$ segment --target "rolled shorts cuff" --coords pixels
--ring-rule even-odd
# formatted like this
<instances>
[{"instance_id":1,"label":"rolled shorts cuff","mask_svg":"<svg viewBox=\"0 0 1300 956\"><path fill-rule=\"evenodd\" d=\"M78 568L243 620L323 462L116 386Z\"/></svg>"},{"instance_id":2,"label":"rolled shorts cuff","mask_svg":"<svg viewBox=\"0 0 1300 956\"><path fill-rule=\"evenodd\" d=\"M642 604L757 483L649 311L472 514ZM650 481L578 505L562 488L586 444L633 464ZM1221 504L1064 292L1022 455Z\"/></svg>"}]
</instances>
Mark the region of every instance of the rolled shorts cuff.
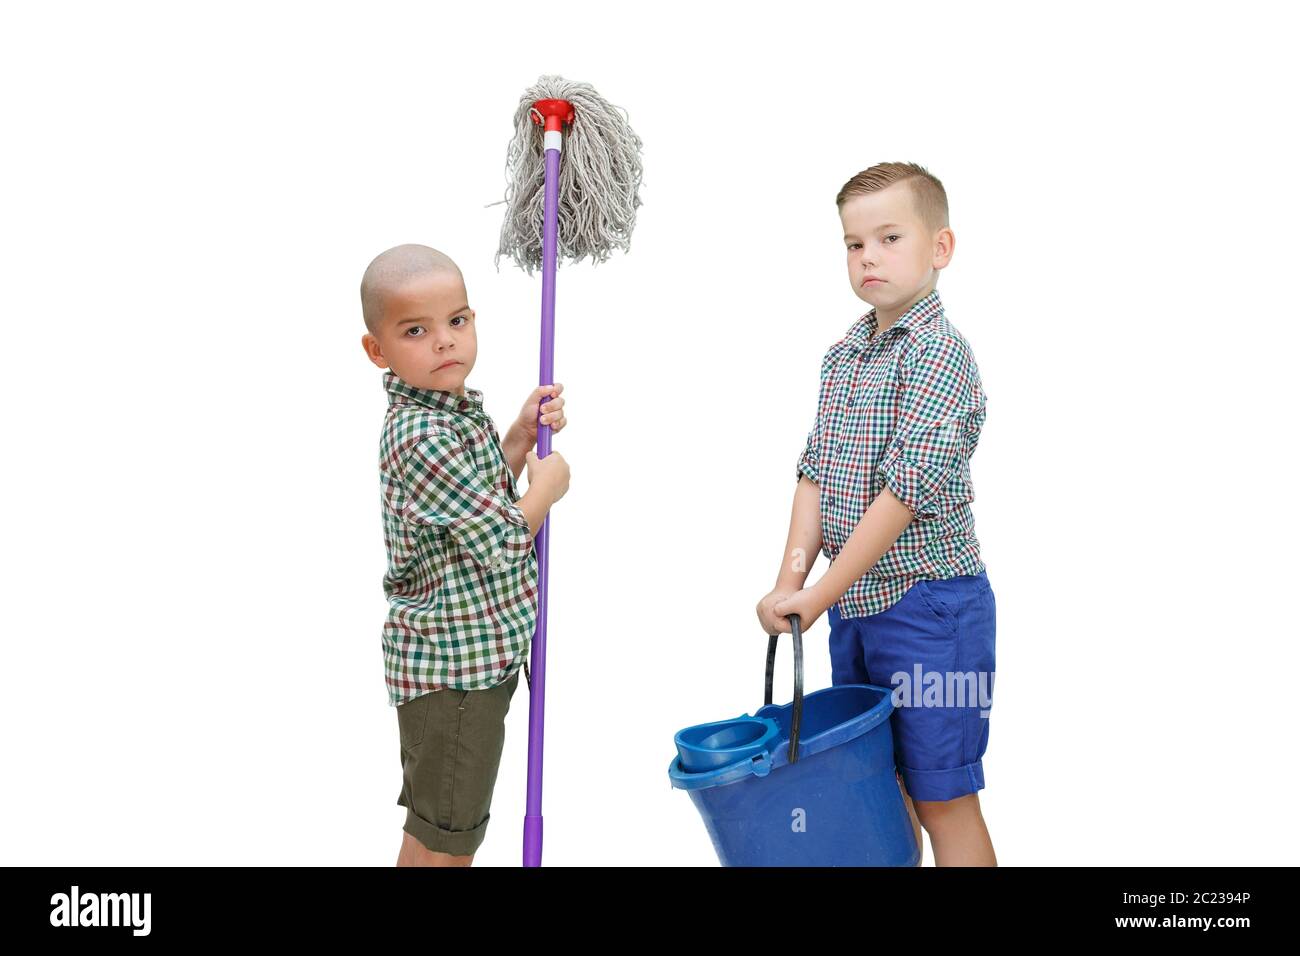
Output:
<instances>
[{"instance_id":1,"label":"rolled shorts cuff","mask_svg":"<svg viewBox=\"0 0 1300 956\"><path fill-rule=\"evenodd\" d=\"M490 814L479 824L472 829L455 831L444 829L426 820L407 807L406 819L403 825L403 830L411 835L430 851L447 853L453 855L471 855L476 852L484 840L490 818Z\"/></svg>"},{"instance_id":2,"label":"rolled shorts cuff","mask_svg":"<svg viewBox=\"0 0 1300 956\"><path fill-rule=\"evenodd\" d=\"M981 758L973 762L956 768L936 770L918 770L899 765L897 769L903 780L908 796L914 800L929 801L945 801L977 792L985 786Z\"/></svg>"}]
</instances>

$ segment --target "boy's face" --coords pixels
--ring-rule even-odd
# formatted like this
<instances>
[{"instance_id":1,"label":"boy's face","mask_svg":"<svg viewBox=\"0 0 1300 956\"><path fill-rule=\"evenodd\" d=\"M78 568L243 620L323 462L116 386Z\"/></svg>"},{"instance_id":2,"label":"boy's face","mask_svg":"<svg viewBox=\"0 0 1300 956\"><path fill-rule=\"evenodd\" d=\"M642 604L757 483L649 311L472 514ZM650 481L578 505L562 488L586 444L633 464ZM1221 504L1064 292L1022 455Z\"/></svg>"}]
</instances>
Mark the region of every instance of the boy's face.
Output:
<instances>
[{"instance_id":1,"label":"boy's face","mask_svg":"<svg viewBox=\"0 0 1300 956\"><path fill-rule=\"evenodd\" d=\"M934 287L937 271L947 265L953 250L953 233L947 226L933 233L926 229L916 214L910 184L901 181L877 192L850 197L840 209L849 278L856 295L886 314L905 307L917 298L918 293ZM870 276L882 281L864 281Z\"/></svg>"},{"instance_id":2,"label":"boy's face","mask_svg":"<svg viewBox=\"0 0 1300 956\"><path fill-rule=\"evenodd\" d=\"M411 280L385 296L383 313L375 333L363 335L362 343L371 361L381 368L390 368L400 379L413 386L465 394L464 383L475 362L477 345L473 310L469 308L463 281L456 274L432 274Z\"/></svg>"}]
</instances>

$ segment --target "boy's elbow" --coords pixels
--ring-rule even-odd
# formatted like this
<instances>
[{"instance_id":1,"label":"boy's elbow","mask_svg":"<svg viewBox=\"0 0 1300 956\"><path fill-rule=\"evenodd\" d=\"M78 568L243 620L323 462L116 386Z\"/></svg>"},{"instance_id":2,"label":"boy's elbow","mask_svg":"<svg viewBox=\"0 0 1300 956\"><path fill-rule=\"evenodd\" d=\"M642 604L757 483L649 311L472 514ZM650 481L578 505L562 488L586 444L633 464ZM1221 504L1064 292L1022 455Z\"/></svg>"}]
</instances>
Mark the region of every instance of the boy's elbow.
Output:
<instances>
[{"instance_id":1,"label":"boy's elbow","mask_svg":"<svg viewBox=\"0 0 1300 956\"><path fill-rule=\"evenodd\" d=\"M493 539L492 546L489 552L479 555L472 555L477 563L485 570L499 572L522 566L528 559L533 549L533 536L525 515L515 506L511 506L507 511L506 519Z\"/></svg>"}]
</instances>

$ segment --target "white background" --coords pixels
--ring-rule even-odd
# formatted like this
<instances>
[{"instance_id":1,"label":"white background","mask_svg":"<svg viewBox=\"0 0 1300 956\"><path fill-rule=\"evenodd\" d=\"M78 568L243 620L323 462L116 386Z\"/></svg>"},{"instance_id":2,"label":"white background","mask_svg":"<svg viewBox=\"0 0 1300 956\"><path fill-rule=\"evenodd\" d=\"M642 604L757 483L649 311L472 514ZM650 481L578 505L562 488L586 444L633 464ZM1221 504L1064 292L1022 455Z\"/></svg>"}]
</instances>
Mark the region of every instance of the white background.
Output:
<instances>
[{"instance_id":1,"label":"white background","mask_svg":"<svg viewBox=\"0 0 1300 956\"><path fill-rule=\"evenodd\" d=\"M565 5L553 31L536 4L220 4L7 7L0 35L3 111L4 434L0 860L12 864L393 864L403 819L396 717L384 690L380 637L384 559L376 459L385 395L360 346L359 278L374 254L403 241L431 244L459 261L479 320L480 353L470 380L504 428L536 382L540 278L493 262L501 220L505 153L519 96L545 72L593 83L645 140L643 200L630 254L560 270L556 377L565 384L571 425L555 442L572 466L572 490L553 512L545 799L546 864L717 865L697 811L667 780L675 730L759 707L765 639L752 610L778 572L799 452L814 415L819 357L866 309L847 284L834 197L849 176L879 161L919 161L946 184L957 251L938 283L948 316L973 345L990 404L974 463L976 527L998 604L997 687L981 802L1000 864L1289 864L1300 847L1288 808L1296 793L1294 306L1289 296L1295 247L1294 32L1273 4L798 4ZM513 702L490 828L476 865L519 864L529 697L522 681ZM807 689L830 684L824 616L807 639ZM789 697L788 643L783 645L777 692Z\"/></svg>"}]
</instances>

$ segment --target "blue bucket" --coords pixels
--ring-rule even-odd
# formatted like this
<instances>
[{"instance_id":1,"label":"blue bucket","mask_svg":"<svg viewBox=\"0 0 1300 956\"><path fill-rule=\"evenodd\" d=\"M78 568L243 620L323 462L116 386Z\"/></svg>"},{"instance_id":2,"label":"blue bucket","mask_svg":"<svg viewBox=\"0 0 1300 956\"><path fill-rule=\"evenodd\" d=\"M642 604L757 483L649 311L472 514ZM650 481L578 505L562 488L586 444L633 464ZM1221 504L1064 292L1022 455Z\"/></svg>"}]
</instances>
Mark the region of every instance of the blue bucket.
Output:
<instances>
[{"instance_id":1,"label":"blue bucket","mask_svg":"<svg viewBox=\"0 0 1300 956\"><path fill-rule=\"evenodd\" d=\"M864 684L838 685L803 696L801 627L797 615L790 615L794 653L794 700L788 705L772 705L772 678L779 635L769 635L764 705L755 715L687 727L674 737L679 750L668 768L672 786L686 791L702 817L722 866L916 866L921 856L896 777L890 717L894 707L890 688Z\"/></svg>"}]
</instances>

